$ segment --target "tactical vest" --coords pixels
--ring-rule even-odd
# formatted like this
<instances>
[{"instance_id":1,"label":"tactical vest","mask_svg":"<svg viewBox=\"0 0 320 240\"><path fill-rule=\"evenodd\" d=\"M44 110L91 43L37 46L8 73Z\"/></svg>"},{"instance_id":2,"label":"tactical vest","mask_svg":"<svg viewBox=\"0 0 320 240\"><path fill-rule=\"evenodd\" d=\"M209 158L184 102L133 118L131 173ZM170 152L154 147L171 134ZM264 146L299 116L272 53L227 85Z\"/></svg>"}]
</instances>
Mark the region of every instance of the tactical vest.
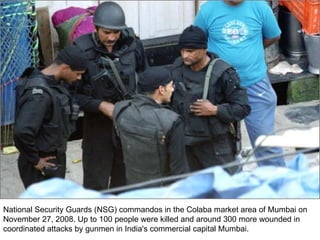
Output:
<instances>
[{"instance_id":1,"label":"tactical vest","mask_svg":"<svg viewBox=\"0 0 320 240\"><path fill-rule=\"evenodd\" d=\"M128 98L136 93L137 77L135 68L137 64L135 56L135 50L137 46L135 35L132 29L130 28L122 30L121 40L123 44L120 49L109 53L104 49L98 41L95 33L85 35L81 36L74 41L76 45L77 45L85 51L91 63L88 67L88 73L93 90L93 96L107 101L114 102ZM115 67L128 93L123 92L115 75L116 74L110 65L105 59L113 61ZM129 44L124 40L130 39Z\"/></svg>"},{"instance_id":2,"label":"tactical vest","mask_svg":"<svg viewBox=\"0 0 320 240\"><path fill-rule=\"evenodd\" d=\"M169 161L167 151L167 144L166 137L168 132L172 127L174 122L178 119L178 115L172 111L164 108L160 108L146 96L138 95L132 100L127 100L116 103L113 114L114 124L117 133L120 138L123 151L123 155L126 168L126 172L127 184L131 184L145 181L162 177L169 175Z\"/></svg>"},{"instance_id":3,"label":"tactical vest","mask_svg":"<svg viewBox=\"0 0 320 240\"><path fill-rule=\"evenodd\" d=\"M192 145L208 141L219 135L224 134L229 130L228 124L224 124L217 117L196 117L190 110L190 105L198 99L201 99L203 94L204 86L205 73L203 73L203 81L189 81L188 74L196 74L198 79L199 72L193 72L186 67L180 56L173 64L171 70L173 78L175 82L175 90L173 96L172 103L173 109L181 115L185 123L185 141L187 145ZM210 83L208 93L208 99L214 104L220 104L215 101L216 87L217 81L226 70L232 67L223 61L217 61L212 69ZM215 58L212 54L211 59Z\"/></svg>"},{"instance_id":4,"label":"tactical vest","mask_svg":"<svg viewBox=\"0 0 320 240\"><path fill-rule=\"evenodd\" d=\"M26 97L25 94L27 90L31 90L34 88L41 89L48 93L52 100L53 106L51 117L50 121L46 124L43 124L40 129L36 144L40 152L54 152L58 150L61 151L65 151L66 143L70 135L75 129L75 121L77 118L79 113L71 103L71 98L68 91L64 87L59 85L52 87L49 86L45 79L35 75L29 77L23 78L18 81L17 88L18 99L17 106L17 111L18 113Z\"/></svg>"}]
</instances>

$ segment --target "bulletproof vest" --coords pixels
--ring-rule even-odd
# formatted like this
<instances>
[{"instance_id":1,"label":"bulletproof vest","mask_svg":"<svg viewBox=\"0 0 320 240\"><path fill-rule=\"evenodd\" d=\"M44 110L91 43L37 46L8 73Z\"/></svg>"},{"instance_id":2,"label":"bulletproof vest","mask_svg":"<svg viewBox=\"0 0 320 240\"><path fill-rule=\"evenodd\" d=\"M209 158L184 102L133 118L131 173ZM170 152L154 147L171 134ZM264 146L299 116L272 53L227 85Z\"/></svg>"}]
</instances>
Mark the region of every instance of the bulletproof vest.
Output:
<instances>
[{"instance_id":1,"label":"bulletproof vest","mask_svg":"<svg viewBox=\"0 0 320 240\"><path fill-rule=\"evenodd\" d=\"M175 81L175 90L173 95L172 104L174 110L180 114L181 114L185 123L185 141L187 145L190 145L211 140L215 135L223 134L228 131L228 127L223 124L215 117L196 117L190 110L190 105L198 99L202 99L204 87L204 81L206 72L194 72L184 65L180 56L173 64L171 70L173 78ZM213 104L217 104L215 101L215 93L217 81L226 70L232 67L223 61L217 61L213 67L210 82L208 93L208 98ZM213 54L211 57L214 58Z\"/></svg>"},{"instance_id":2,"label":"bulletproof vest","mask_svg":"<svg viewBox=\"0 0 320 240\"><path fill-rule=\"evenodd\" d=\"M135 50L137 46L136 38L132 29L130 28L122 30L121 38L117 41L119 41L120 48L115 50L111 53L108 53L104 47L99 42L95 32L93 33L81 36L74 41L76 45L77 45L85 51L91 63L88 67L88 76L93 87L93 91L92 95L98 98L112 102L116 102L128 98L136 93L137 77L136 71L135 69L136 65ZM118 74L125 87L126 93L120 86L116 76ZM116 73L107 60L111 60L116 68Z\"/></svg>"},{"instance_id":3,"label":"bulletproof vest","mask_svg":"<svg viewBox=\"0 0 320 240\"><path fill-rule=\"evenodd\" d=\"M169 109L159 108L150 102L144 100L148 96L137 95L133 100L129 100L118 102L115 106L114 113L113 113L114 125L117 133L120 138L123 151L123 155L126 168L126 172L127 184L131 184L141 182L166 176L169 174L169 162L167 150L167 144L166 137L173 124L177 120L178 115Z\"/></svg>"},{"instance_id":4,"label":"bulletproof vest","mask_svg":"<svg viewBox=\"0 0 320 240\"><path fill-rule=\"evenodd\" d=\"M18 99L17 106L17 113L25 100L27 90L31 90L34 88L41 89L47 93L51 96L53 106L50 121L47 123L42 125L36 143L39 151L44 152L54 152L58 149L61 151L65 151L65 144L67 140L70 135L75 129L75 121L78 116L78 112L75 105L71 105L71 100L70 96L68 92L64 87L59 85L50 87L46 81L42 77L35 74L28 77L23 78L18 81L17 88L17 94Z\"/></svg>"}]
</instances>

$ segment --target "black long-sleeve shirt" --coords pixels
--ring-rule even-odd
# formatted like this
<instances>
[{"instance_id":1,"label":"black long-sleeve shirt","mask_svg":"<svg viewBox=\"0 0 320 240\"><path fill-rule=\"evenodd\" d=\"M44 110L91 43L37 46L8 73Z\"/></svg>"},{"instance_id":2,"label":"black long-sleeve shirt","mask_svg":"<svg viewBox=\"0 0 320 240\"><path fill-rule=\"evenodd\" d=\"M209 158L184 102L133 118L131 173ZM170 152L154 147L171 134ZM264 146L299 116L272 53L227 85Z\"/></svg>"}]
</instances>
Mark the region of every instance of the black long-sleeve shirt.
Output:
<instances>
[{"instance_id":1,"label":"black long-sleeve shirt","mask_svg":"<svg viewBox=\"0 0 320 240\"><path fill-rule=\"evenodd\" d=\"M48 124L52 115L53 107L51 96L45 91L43 89L34 87L34 88L26 90L24 94L22 99L17 98L17 103L20 106L17 108L13 134L15 144L24 160L28 161L36 165L38 162L40 157L39 154L39 150L36 141L40 134L44 134L41 131L43 124ZM43 75L50 84L57 84L57 81L50 77L46 77Z\"/></svg>"}]
</instances>

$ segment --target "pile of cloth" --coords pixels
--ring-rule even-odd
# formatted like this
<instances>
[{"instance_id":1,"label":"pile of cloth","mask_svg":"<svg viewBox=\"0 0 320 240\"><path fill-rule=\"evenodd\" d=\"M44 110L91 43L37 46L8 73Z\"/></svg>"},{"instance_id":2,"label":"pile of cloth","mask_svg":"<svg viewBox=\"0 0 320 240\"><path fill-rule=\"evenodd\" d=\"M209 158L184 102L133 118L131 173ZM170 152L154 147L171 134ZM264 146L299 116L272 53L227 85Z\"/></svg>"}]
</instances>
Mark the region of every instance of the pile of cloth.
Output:
<instances>
[{"instance_id":1,"label":"pile of cloth","mask_svg":"<svg viewBox=\"0 0 320 240\"><path fill-rule=\"evenodd\" d=\"M61 49L72 42L76 38L82 35L95 31L95 28L93 24L93 15L97 7L98 6L93 6L86 8L74 7L70 7L56 11L51 17L52 23L56 30L58 34L60 47Z\"/></svg>"},{"instance_id":2,"label":"pile of cloth","mask_svg":"<svg viewBox=\"0 0 320 240\"><path fill-rule=\"evenodd\" d=\"M284 75L288 73L291 73L298 74L303 72L303 69L297 64L290 64L286 61L281 61L275 66L268 70L272 74L280 75Z\"/></svg>"}]
</instances>

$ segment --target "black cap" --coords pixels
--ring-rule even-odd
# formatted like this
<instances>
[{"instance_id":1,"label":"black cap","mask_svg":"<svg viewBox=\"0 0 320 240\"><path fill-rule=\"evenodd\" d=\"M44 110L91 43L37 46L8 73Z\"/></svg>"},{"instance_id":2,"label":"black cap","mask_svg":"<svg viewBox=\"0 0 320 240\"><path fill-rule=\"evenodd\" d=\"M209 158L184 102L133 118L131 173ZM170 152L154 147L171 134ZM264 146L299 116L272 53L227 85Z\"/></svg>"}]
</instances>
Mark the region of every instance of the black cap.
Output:
<instances>
[{"instance_id":1,"label":"black cap","mask_svg":"<svg viewBox=\"0 0 320 240\"><path fill-rule=\"evenodd\" d=\"M208 43L207 35L202 29L196 26L191 25L184 30L180 36L178 45L179 45L180 48L201 49L206 49L207 47L207 41Z\"/></svg>"},{"instance_id":2,"label":"black cap","mask_svg":"<svg viewBox=\"0 0 320 240\"><path fill-rule=\"evenodd\" d=\"M166 67L162 66L157 66L153 67L149 67L142 73L141 73L139 78L138 85L141 91L144 92L152 92L158 88L159 86L163 86L167 84L171 81L172 81L170 72Z\"/></svg>"},{"instance_id":3,"label":"black cap","mask_svg":"<svg viewBox=\"0 0 320 240\"><path fill-rule=\"evenodd\" d=\"M87 69L87 65L88 61L86 57L84 52L77 46L73 45L68 45L59 52L57 57L56 59L70 66L71 69L75 71L82 71Z\"/></svg>"}]
</instances>

